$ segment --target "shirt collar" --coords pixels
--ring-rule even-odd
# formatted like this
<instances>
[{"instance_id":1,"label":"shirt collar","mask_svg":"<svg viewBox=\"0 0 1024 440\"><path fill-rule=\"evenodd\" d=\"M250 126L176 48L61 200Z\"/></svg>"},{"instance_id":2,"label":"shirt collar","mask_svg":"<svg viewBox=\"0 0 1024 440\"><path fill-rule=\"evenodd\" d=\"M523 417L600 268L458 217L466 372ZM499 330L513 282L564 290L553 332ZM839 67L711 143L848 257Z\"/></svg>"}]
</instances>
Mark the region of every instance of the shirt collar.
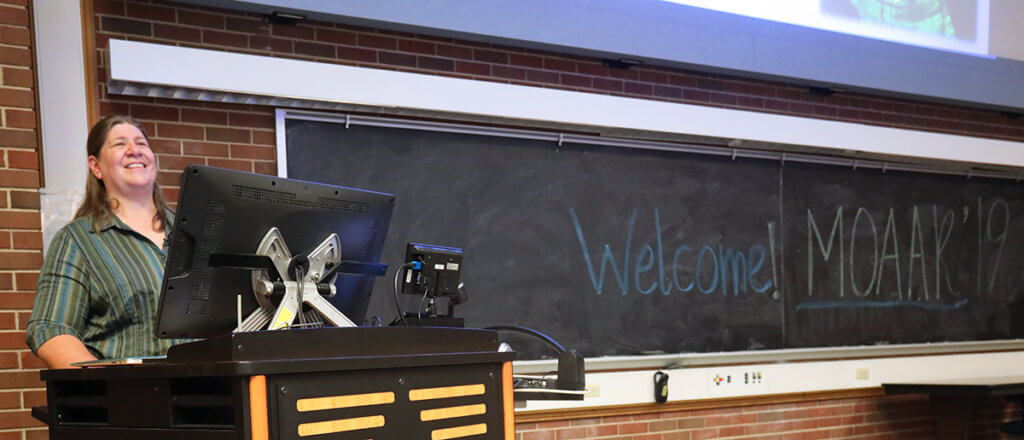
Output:
<instances>
[{"instance_id":1,"label":"shirt collar","mask_svg":"<svg viewBox=\"0 0 1024 440\"><path fill-rule=\"evenodd\" d=\"M103 232L111 228L116 228L123 231L132 231L132 229L128 226L115 215L111 214L105 221L101 221L98 226L98 231ZM173 224L174 218L174 212L170 210L166 210L165 213L167 220L167 224L164 225L165 232L169 232Z\"/></svg>"}]
</instances>

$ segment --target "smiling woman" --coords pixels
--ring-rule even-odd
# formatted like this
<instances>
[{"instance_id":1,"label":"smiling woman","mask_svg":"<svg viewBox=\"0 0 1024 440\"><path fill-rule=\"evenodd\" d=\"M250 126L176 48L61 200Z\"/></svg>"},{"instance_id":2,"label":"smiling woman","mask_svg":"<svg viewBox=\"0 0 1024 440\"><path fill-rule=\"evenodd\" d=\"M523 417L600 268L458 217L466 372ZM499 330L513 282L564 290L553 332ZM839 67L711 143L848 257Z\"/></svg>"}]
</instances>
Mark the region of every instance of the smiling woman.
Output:
<instances>
[{"instance_id":1,"label":"smiling woman","mask_svg":"<svg viewBox=\"0 0 1024 440\"><path fill-rule=\"evenodd\" d=\"M156 161L143 126L127 117L111 116L100 120L90 131L87 142L89 172L85 198L72 221L54 236L42 267L34 307L27 331L27 345L52 368L68 368L72 363L103 358L162 355L176 341L156 339L153 329L166 252L163 246L166 231L172 220L172 214L163 199L156 183Z\"/></svg>"}]
</instances>

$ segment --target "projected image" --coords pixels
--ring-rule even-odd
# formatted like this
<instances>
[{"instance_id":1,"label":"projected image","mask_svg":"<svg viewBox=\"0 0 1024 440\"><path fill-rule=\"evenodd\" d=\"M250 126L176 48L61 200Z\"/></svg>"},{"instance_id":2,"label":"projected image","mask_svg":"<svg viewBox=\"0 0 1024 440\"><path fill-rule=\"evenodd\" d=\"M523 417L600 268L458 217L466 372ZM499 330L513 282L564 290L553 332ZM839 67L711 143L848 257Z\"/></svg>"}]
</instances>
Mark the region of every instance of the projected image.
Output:
<instances>
[{"instance_id":1,"label":"projected image","mask_svg":"<svg viewBox=\"0 0 1024 440\"><path fill-rule=\"evenodd\" d=\"M989 28L990 0L792 0L780 1L750 0L663 0L670 2L739 15L905 44L985 56L989 55Z\"/></svg>"},{"instance_id":2,"label":"projected image","mask_svg":"<svg viewBox=\"0 0 1024 440\"><path fill-rule=\"evenodd\" d=\"M978 10L976 2L960 0L953 1L945 0L822 0L822 9L825 13L913 31L966 40L975 40Z\"/></svg>"}]
</instances>

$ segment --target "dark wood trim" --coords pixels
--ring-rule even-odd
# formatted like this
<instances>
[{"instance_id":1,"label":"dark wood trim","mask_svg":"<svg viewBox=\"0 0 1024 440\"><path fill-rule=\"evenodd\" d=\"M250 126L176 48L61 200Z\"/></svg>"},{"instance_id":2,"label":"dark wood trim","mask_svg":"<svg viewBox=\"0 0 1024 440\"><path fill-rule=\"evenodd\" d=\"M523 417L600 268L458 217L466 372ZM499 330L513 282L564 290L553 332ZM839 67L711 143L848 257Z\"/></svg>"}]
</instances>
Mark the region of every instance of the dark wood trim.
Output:
<instances>
[{"instance_id":1,"label":"dark wood trim","mask_svg":"<svg viewBox=\"0 0 1024 440\"><path fill-rule=\"evenodd\" d=\"M35 130L36 144L36 150L38 167L38 188L45 188L45 179L43 153L42 128L41 121L40 86L38 67L38 50L35 38L35 32L34 1L28 1L26 7L29 20L28 28L30 41L29 48L32 54L29 68L32 70L34 98L34 109L36 126Z\"/></svg>"},{"instance_id":2,"label":"dark wood trim","mask_svg":"<svg viewBox=\"0 0 1024 440\"><path fill-rule=\"evenodd\" d=\"M663 404L649 403L565 409L530 411L516 414L515 419L517 423L525 423L616 416L682 411L714 409L760 405L857 398L881 397L885 395L883 388L878 387L854 389L780 394L680 401Z\"/></svg>"},{"instance_id":3,"label":"dark wood trim","mask_svg":"<svg viewBox=\"0 0 1024 440\"><path fill-rule=\"evenodd\" d=\"M99 113L99 102L97 94L97 54L95 40L93 5L93 0L80 0L82 27L83 67L84 71L86 106L88 125L87 129L97 122Z\"/></svg>"}]
</instances>

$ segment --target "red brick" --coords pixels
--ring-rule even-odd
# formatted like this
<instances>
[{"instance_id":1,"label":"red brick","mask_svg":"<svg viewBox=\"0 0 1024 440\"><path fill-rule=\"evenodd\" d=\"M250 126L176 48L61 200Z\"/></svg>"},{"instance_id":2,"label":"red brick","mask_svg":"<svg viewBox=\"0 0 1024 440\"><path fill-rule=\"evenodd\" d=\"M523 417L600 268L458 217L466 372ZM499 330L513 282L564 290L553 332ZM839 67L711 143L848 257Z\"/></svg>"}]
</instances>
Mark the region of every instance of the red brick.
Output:
<instances>
[{"instance_id":1,"label":"red brick","mask_svg":"<svg viewBox=\"0 0 1024 440\"><path fill-rule=\"evenodd\" d=\"M23 349L27 348L25 344L25 332L6 332L0 332L0 349Z\"/></svg>"},{"instance_id":2,"label":"red brick","mask_svg":"<svg viewBox=\"0 0 1024 440\"><path fill-rule=\"evenodd\" d=\"M195 163L200 164L206 164L206 159L202 157L165 155L159 158L158 163L158 170L167 170L181 172L189 164Z\"/></svg>"},{"instance_id":3,"label":"red brick","mask_svg":"<svg viewBox=\"0 0 1024 440\"><path fill-rule=\"evenodd\" d=\"M42 390L38 390L34 391L22 391L22 397L24 401L24 408L30 408L36 406L42 406L46 405L46 392Z\"/></svg>"},{"instance_id":4,"label":"red brick","mask_svg":"<svg viewBox=\"0 0 1024 440\"><path fill-rule=\"evenodd\" d=\"M0 440L22 440L21 433L23 431L8 431L4 432L0 432ZM47 440L48 440L48 437L43 437ZM32 440L37 440L33 438Z\"/></svg>"},{"instance_id":5,"label":"red brick","mask_svg":"<svg viewBox=\"0 0 1024 440\"><path fill-rule=\"evenodd\" d=\"M479 75L486 76L490 75L491 71L489 64L466 61L455 61L455 70L460 73L464 73L472 75Z\"/></svg>"},{"instance_id":6,"label":"red brick","mask_svg":"<svg viewBox=\"0 0 1024 440\"><path fill-rule=\"evenodd\" d=\"M426 55L435 55L435 44L430 42L419 40L414 40L400 39L398 42L398 50L402 52L412 53Z\"/></svg>"},{"instance_id":7,"label":"red brick","mask_svg":"<svg viewBox=\"0 0 1024 440\"><path fill-rule=\"evenodd\" d=\"M572 87L587 88L591 88L593 85L591 78L587 76L563 73L559 75L561 84L567 86Z\"/></svg>"},{"instance_id":8,"label":"red brick","mask_svg":"<svg viewBox=\"0 0 1024 440\"><path fill-rule=\"evenodd\" d=\"M0 88L0 105L18 107L32 108L36 106L36 96L32 90L12 89ZM4 69L4 83L8 81L8 73L14 71L14 80L21 81L18 77L20 71L15 69ZM7 134L0 134L0 144L7 145L6 139ZM31 86L32 77L29 73L29 85Z\"/></svg>"},{"instance_id":9,"label":"red brick","mask_svg":"<svg viewBox=\"0 0 1024 440\"><path fill-rule=\"evenodd\" d=\"M522 433L522 440L556 440L556 431L550 430L544 431L528 431Z\"/></svg>"},{"instance_id":10,"label":"red brick","mask_svg":"<svg viewBox=\"0 0 1024 440\"><path fill-rule=\"evenodd\" d=\"M209 161L209 165L249 172L253 172L253 166L251 161L228 159L215 159L211 158Z\"/></svg>"},{"instance_id":11,"label":"red brick","mask_svg":"<svg viewBox=\"0 0 1024 440\"><path fill-rule=\"evenodd\" d=\"M9 45L30 46L31 42L30 36L27 28L4 26L0 26L0 43Z\"/></svg>"},{"instance_id":12,"label":"red brick","mask_svg":"<svg viewBox=\"0 0 1024 440\"><path fill-rule=\"evenodd\" d=\"M710 102L710 93L702 90L684 89L683 92L683 98L687 100L693 101Z\"/></svg>"},{"instance_id":13,"label":"red brick","mask_svg":"<svg viewBox=\"0 0 1024 440\"><path fill-rule=\"evenodd\" d=\"M198 43L202 42L202 30L194 27L177 25L162 23L153 23L153 36L156 38L172 40L179 42L185 42Z\"/></svg>"},{"instance_id":14,"label":"red brick","mask_svg":"<svg viewBox=\"0 0 1024 440\"><path fill-rule=\"evenodd\" d=\"M331 45L310 42L296 41L294 44L294 53L301 55L324 58L335 58L335 47Z\"/></svg>"},{"instance_id":15,"label":"red brick","mask_svg":"<svg viewBox=\"0 0 1024 440\"><path fill-rule=\"evenodd\" d=\"M11 389L34 388L43 388L43 384L39 377L39 373L35 371L18 371L14 372L0 372L0 389Z\"/></svg>"},{"instance_id":16,"label":"red brick","mask_svg":"<svg viewBox=\"0 0 1024 440\"><path fill-rule=\"evenodd\" d=\"M240 145L232 144L230 148L231 158L246 159L255 159L272 160L276 158L276 153L275 148L262 146Z\"/></svg>"},{"instance_id":17,"label":"red brick","mask_svg":"<svg viewBox=\"0 0 1024 440\"><path fill-rule=\"evenodd\" d=\"M29 369L40 369L47 368L46 364L43 360L39 358L30 351L19 352L21 364L21 368L26 370Z\"/></svg>"},{"instance_id":18,"label":"red brick","mask_svg":"<svg viewBox=\"0 0 1024 440\"><path fill-rule=\"evenodd\" d=\"M249 35L249 47L256 50L275 52L282 52L289 53L293 51L293 40L278 38L266 35Z\"/></svg>"},{"instance_id":19,"label":"red brick","mask_svg":"<svg viewBox=\"0 0 1024 440\"><path fill-rule=\"evenodd\" d=\"M275 162L268 162L254 161L254 172L257 173L267 175L277 175L277 167Z\"/></svg>"},{"instance_id":20,"label":"red brick","mask_svg":"<svg viewBox=\"0 0 1024 440\"><path fill-rule=\"evenodd\" d=\"M275 25L277 24L271 26L271 34L277 36L306 40L311 40L315 39L315 29L310 26L300 24L291 26L285 25Z\"/></svg>"},{"instance_id":21,"label":"red brick","mask_svg":"<svg viewBox=\"0 0 1024 440\"><path fill-rule=\"evenodd\" d=\"M182 144L182 151L184 155L203 156L228 157L229 151L228 145L219 143L183 141Z\"/></svg>"},{"instance_id":22,"label":"red brick","mask_svg":"<svg viewBox=\"0 0 1024 440\"><path fill-rule=\"evenodd\" d=\"M247 35L238 33L226 32L215 30L206 29L202 31L203 36L202 39L203 43L215 45L239 48L249 48L249 40Z\"/></svg>"},{"instance_id":23,"label":"red brick","mask_svg":"<svg viewBox=\"0 0 1024 440\"><path fill-rule=\"evenodd\" d=\"M5 412L0 412L0 429L8 429L32 427L40 427L45 426L43 423L33 418L28 410L23 411ZM38 376L38 372L34 374Z\"/></svg>"},{"instance_id":24,"label":"red brick","mask_svg":"<svg viewBox=\"0 0 1024 440\"><path fill-rule=\"evenodd\" d=\"M623 82L619 80L610 79L606 78L593 78L593 87L596 89L611 91L623 91Z\"/></svg>"},{"instance_id":25,"label":"red brick","mask_svg":"<svg viewBox=\"0 0 1024 440\"><path fill-rule=\"evenodd\" d=\"M515 53L511 53L508 55L510 64L521 67L540 69L544 68L544 60L539 56Z\"/></svg>"},{"instance_id":26,"label":"red brick","mask_svg":"<svg viewBox=\"0 0 1024 440\"><path fill-rule=\"evenodd\" d=\"M23 8L0 6L0 23L9 24L25 27L29 26L29 19L27 9Z\"/></svg>"},{"instance_id":27,"label":"red brick","mask_svg":"<svg viewBox=\"0 0 1024 440\"><path fill-rule=\"evenodd\" d=\"M696 430L691 432L691 439L696 440L709 439L718 437L718 428L709 428L705 429Z\"/></svg>"},{"instance_id":28,"label":"red brick","mask_svg":"<svg viewBox=\"0 0 1024 440\"><path fill-rule=\"evenodd\" d=\"M179 111L177 107L147 105L141 104L131 104L131 116L137 119L141 119L163 121L170 121L175 122L179 121Z\"/></svg>"},{"instance_id":29,"label":"red brick","mask_svg":"<svg viewBox=\"0 0 1024 440\"><path fill-rule=\"evenodd\" d=\"M550 83L553 84L560 84L560 75L556 72L541 70L527 70L527 80L529 81Z\"/></svg>"},{"instance_id":30,"label":"red brick","mask_svg":"<svg viewBox=\"0 0 1024 440\"><path fill-rule=\"evenodd\" d=\"M190 108L181 108L181 121L184 122L198 123L214 125L228 125L228 121L227 112L214 110Z\"/></svg>"},{"instance_id":31,"label":"red brick","mask_svg":"<svg viewBox=\"0 0 1024 440\"><path fill-rule=\"evenodd\" d=\"M100 21L101 23L100 29L107 32L122 34L135 35L148 37L152 35L152 24L144 21L130 19L118 17L103 16Z\"/></svg>"},{"instance_id":32,"label":"red brick","mask_svg":"<svg viewBox=\"0 0 1024 440\"><path fill-rule=\"evenodd\" d=\"M638 70L638 80L641 81L650 83L667 84L668 82L668 76L666 73L662 72L646 70Z\"/></svg>"},{"instance_id":33,"label":"red brick","mask_svg":"<svg viewBox=\"0 0 1024 440\"><path fill-rule=\"evenodd\" d=\"M157 184L163 186L180 186L181 182L181 173L177 171L158 171L157 180Z\"/></svg>"},{"instance_id":34,"label":"red brick","mask_svg":"<svg viewBox=\"0 0 1024 440\"><path fill-rule=\"evenodd\" d=\"M32 129L36 128L36 119L35 112L31 110L22 110L8 109L4 111L6 124L7 127L16 128L23 128Z\"/></svg>"},{"instance_id":35,"label":"red brick","mask_svg":"<svg viewBox=\"0 0 1024 440\"><path fill-rule=\"evenodd\" d=\"M435 51L436 55L446 57L462 59L472 59L473 53L472 49L467 47L442 44L436 46Z\"/></svg>"},{"instance_id":36,"label":"red brick","mask_svg":"<svg viewBox=\"0 0 1024 440\"><path fill-rule=\"evenodd\" d=\"M597 76L609 76L609 69L599 64L593 63L577 62L577 69L578 73L583 74Z\"/></svg>"},{"instance_id":37,"label":"red brick","mask_svg":"<svg viewBox=\"0 0 1024 440\"><path fill-rule=\"evenodd\" d=\"M451 72L455 71L454 62L453 60L442 58L426 56L419 56L417 59L417 64L419 68L435 71Z\"/></svg>"},{"instance_id":38,"label":"red brick","mask_svg":"<svg viewBox=\"0 0 1024 440\"><path fill-rule=\"evenodd\" d=\"M176 188L161 188L161 191L164 198L171 206L173 208L175 207L177 202L180 190Z\"/></svg>"},{"instance_id":39,"label":"red brick","mask_svg":"<svg viewBox=\"0 0 1024 440\"><path fill-rule=\"evenodd\" d=\"M14 278L13 274L9 273L0 273L0 291L9 291L14 289ZM7 328L6 326L1 328Z\"/></svg>"},{"instance_id":40,"label":"red brick","mask_svg":"<svg viewBox=\"0 0 1024 440\"><path fill-rule=\"evenodd\" d=\"M13 245L14 249L33 250L42 250L42 233L33 231L12 231Z\"/></svg>"},{"instance_id":41,"label":"red brick","mask_svg":"<svg viewBox=\"0 0 1024 440\"><path fill-rule=\"evenodd\" d=\"M490 63L503 64L509 64L509 59L507 52L479 49L474 49L473 59L477 61Z\"/></svg>"},{"instance_id":42,"label":"red brick","mask_svg":"<svg viewBox=\"0 0 1024 440\"><path fill-rule=\"evenodd\" d=\"M39 170L38 153L34 151L30 151L8 150L8 156L7 167L24 170Z\"/></svg>"},{"instance_id":43,"label":"red brick","mask_svg":"<svg viewBox=\"0 0 1024 440\"><path fill-rule=\"evenodd\" d=\"M39 188L38 171L6 169L0 169L0 187L27 188ZM4 219L1 223L5 223L8 221L6 213Z\"/></svg>"},{"instance_id":44,"label":"red brick","mask_svg":"<svg viewBox=\"0 0 1024 440\"><path fill-rule=\"evenodd\" d=\"M653 95L653 85L635 82L624 82L624 89L626 93L634 94L647 95Z\"/></svg>"},{"instance_id":45,"label":"red brick","mask_svg":"<svg viewBox=\"0 0 1024 440\"><path fill-rule=\"evenodd\" d=\"M20 272L15 274L15 290L21 291L34 292L38 283L39 273L37 272Z\"/></svg>"},{"instance_id":46,"label":"red brick","mask_svg":"<svg viewBox=\"0 0 1024 440\"><path fill-rule=\"evenodd\" d=\"M12 246L13 241L11 237L11 231L0 230L0 249L13 249L13 244Z\"/></svg>"},{"instance_id":47,"label":"red brick","mask_svg":"<svg viewBox=\"0 0 1024 440\"><path fill-rule=\"evenodd\" d=\"M315 40L334 44L353 45L357 44L357 37L354 32L342 31L332 29L320 28L316 28L315 33Z\"/></svg>"},{"instance_id":48,"label":"red brick","mask_svg":"<svg viewBox=\"0 0 1024 440\"><path fill-rule=\"evenodd\" d=\"M357 44L360 46L379 49L396 50L397 48L397 39L390 37L372 34L366 34L362 33L357 35Z\"/></svg>"},{"instance_id":49,"label":"red brick","mask_svg":"<svg viewBox=\"0 0 1024 440\"><path fill-rule=\"evenodd\" d=\"M10 312L0 312L0 330L13 330L17 329L16 313ZM1 286L0 290L4 290ZM5 274L9 276L12 274ZM0 369L4 369L1 366Z\"/></svg>"},{"instance_id":50,"label":"red brick","mask_svg":"<svg viewBox=\"0 0 1024 440\"><path fill-rule=\"evenodd\" d=\"M21 393L16 391L8 391L6 392L0 392L0 409L17 409L21 408ZM14 368L17 368L16 364Z\"/></svg>"},{"instance_id":51,"label":"red brick","mask_svg":"<svg viewBox=\"0 0 1024 440\"><path fill-rule=\"evenodd\" d=\"M48 433L47 429L37 429L33 430L25 430L25 440L49 440Z\"/></svg>"},{"instance_id":52,"label":"red brick","mask_svg":"<svg viewBox=\"0 0 1024 440\"><path fill-rule=\"evenodd\" d=\"M572 73L577 72L577 63L573 61L559 58L544 58L543 63L543 68L551 70L555 70Z\"/></svg>"},{"instance_id":53,"label":"red brick","mask_svg":"<svg viewBox=\"0 0 1024 440\"><path fill-rule=\"evenodd\" d=\"M157 126L157 136L164 138L192 139L201 140L205 139L205 135L203 127L199 126L164 123L159 123Z\"/></svg>"},{"instance_id":54,"label":"red brick","mask_svg":"<svg viewBox=\"0 0 1024 440\"><path fill-rule=\"evenodd\" d=\"M206 127L206 139L210 141L227 142L247 143L251 142L251 134L250 130L244 129L225 128L217 127Z\"/></svg>"},{"instance_id":55,"label":"red brick","mask_svg":"<svg viewBox=\"0 0 1024 440\"><path fill-rule=\"evenodd\" d=\"M252 19L236 17L226 17L225 24L225 28L230 31L249 33L270 33L270 25L259 19Z\"/></svg>"},{"instance_id":56,"label":"red brick","mask_svg":"<svg viewBox=\"0 0 1024 440\"><path fill-rule=\"evenodd\" d=\"M276 136L273 131L253 130L252 133L252 143L259 145L276 145Z\"/></svg>"},{"instance_id":57,"label":"red brick","mask_svg":"<svg viewBox=\"0 0 1024 440\"><path fill-rule=\"evenodd\" d=\"M150 147L152 151L158 154L181 154L181 141L155 138L150 138Z\"/></svg>"},{"instance_id":58,"label":"red brick","mask_svg":"<svg viewBox=\"0 0 1024 440\"><path fill-rule=\"evenodd\" d=\"M194 26L217 29L224 29L224 16L217 14L199 12L183 9L178 9L178 23Z\"/></svg>"},{"instance_id":59,"label":"red brick","mask_svg":"<svg viewBox=\"0 0 1024 440\"><path fill-rule=\"evenodd\" d=\"M631 434L644 433L648 432L648 423L638 422L636 423L626 423L618 425L618 434Z\"/></svg>"},{"instance_id":60,"label":"red brick","mask_svg":"<svg viewBox=\"0 0 1024 440\"><path fill-rule=\"evenodd\" d=\"M93 6L94 12L98 14L115 15L125 15L125 5L123 1L105 0L94 0Z\"/></svg>"},{"instance_id":61,"label":"red brick","mask_svg":"<svg viewBox=\"0 0 1024 440\"><path fill-rule=\"evenodd\" d=\"M0 270L25 269L37 269L41 266L43 261L41 251L34 252L18 251L0 251Z\"/></svg>"},{"instance_id":62,"label":"red brick","mask_svg":"<svg viewBox=\"0 0 1024 440\"><path fill-rule=\"evenodd\" d=\"M175 11L171 8L147 4L133 3L127 3L127 15L131 17L136 18L154 21L158 21L175 22Z\"/></svg>"},{"instance_id":63,"label":"red brick","mask_svg":"<svg viewBox=\"0 0 1024 440\"><path fill-rule=\"evenodd\" d=\"M0 129L0 147L12 147L37 148L37 141L36 132L33 130Z\"/></svg>"},{"instance_id":64,"label":"red brick","mask_svg":"<svg viewBox=\"0 0 1024 440\"><path fill-rule=\"evenodd\" d=\"M34 75L32 70L28 69L23 69L11 67L2 67L3 83L5 85L19 87L31 87L34 82ZM26 105L18 105L22 107L29 107L34 106L34 101ZM0 94L0 100L4 100L3 94ZM29 96L31 97L31 92L29 92ZM19 99L15 101L20 101L20 97Z\"/></svg>"},{"instance_id":65,"label":"red brick","mask_svg":"<svg viewBox=\"0 0 1024 440\"><path fill-rule=\"evenodd\" d=\"M256 114L254 113L237 113L233 112L229 114L229 121L228 125L235 127L241 126L246 127L251 127L273 129L275 126L275 118L273 114L263 113Z\"/></svg>"},{"instance_id":66,"label":"red brick","mask_svg":"<svg viewBox=\"0 0 1024 440\"><path fill-rule=\"evenodd\" d=\"M0 309L7 310L27 310L32 308L34 303L35 293L0 293Z\"/></svg>"},{"instance_id":67,"label":"red brick","mask_svg":"<svg viewBox=\"0 0 1024 440\"><path fill-rule=\"evenodd\" d=\"M337 49L337 59L361 62L368 62L370 63L377 62L377 51L368 49L353 47L345 47L339 46Z\"/></svg>"},{"instance_id":68,"label":"red brick","mask_svg":"<svg viewBox=\"0 0 1024 440\"><path fill-rule=\"evenodd\" d=\"M491 65L491 72L494 77L518 80L524 80L526 76L526 72L525 69L515 67L500 65Z\"/></svg>"},{"instance_id":69,"label":"red brick","mask_svg":"<svg viewBox=\"0 0 1024 440\"><path fill-rule=\"evenodd\" d=\"M417 65L416 56L402 53L383 51L378 53L379 63L399 66L412 67L416 67Z\"/></svg>"}]
</instances>

